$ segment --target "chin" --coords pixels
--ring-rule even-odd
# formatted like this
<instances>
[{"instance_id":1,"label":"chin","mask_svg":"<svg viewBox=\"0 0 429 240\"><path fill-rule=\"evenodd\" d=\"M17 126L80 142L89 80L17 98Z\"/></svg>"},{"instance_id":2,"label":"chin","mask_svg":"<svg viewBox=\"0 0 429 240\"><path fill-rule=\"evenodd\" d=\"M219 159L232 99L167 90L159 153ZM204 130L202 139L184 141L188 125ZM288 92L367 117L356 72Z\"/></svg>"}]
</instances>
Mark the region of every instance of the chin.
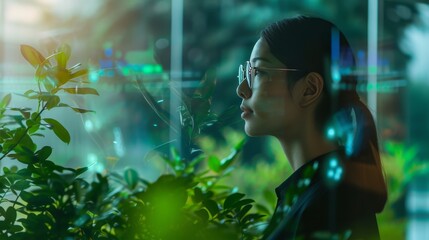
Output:
<instances>
[{"instance_id":1,"label":"chin","mask_svg":"<svg viewBox=\"0 0 429 240\"><path fill-rule=\"evenodd\" d=\"M262 133L256 129L251 127L246 124L244 129L246 134L250 137L254 137L266 135Z\"/></svg>"}]
</instances>

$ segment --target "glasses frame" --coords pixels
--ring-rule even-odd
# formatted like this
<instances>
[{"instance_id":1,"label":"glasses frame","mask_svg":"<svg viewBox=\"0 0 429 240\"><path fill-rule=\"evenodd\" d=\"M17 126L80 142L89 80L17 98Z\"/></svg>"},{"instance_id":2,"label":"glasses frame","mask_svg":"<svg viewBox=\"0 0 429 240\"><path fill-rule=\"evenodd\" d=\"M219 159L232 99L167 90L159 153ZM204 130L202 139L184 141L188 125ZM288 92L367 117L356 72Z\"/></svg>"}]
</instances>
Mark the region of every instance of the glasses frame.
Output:
<instances>
[{"instance_id":1,"label":"glasses frame","mask_svg":"<svg viewBox=\"0 0 429 240\"><path fill-rule=\"evenodd\" d=\"M260 69L260 70L277 71L303 71L299 69L287 68L277 68L257 67L252 67L250 61L246 61L246 68L245 70L243 64L240 64L238 71L238 76L237 76L239 84L240 85L245 79L250 89L252 89L253 78L254 78L256 71Z\"/></svg>"}]
</instances>

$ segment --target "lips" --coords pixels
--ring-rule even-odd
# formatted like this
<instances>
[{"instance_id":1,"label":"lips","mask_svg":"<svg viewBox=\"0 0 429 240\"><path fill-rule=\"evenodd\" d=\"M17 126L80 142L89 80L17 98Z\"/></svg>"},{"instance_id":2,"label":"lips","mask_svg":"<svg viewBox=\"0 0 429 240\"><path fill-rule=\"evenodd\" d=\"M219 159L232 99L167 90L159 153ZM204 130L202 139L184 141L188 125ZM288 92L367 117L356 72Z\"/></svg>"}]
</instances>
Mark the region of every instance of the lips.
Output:
<instances>
[{"instance_id":1,"label":"lips","mask_svg":"<svg viewBox=\"0 0 429 240\"><path fill-rule=\"evenodd\" d=\"M241 115L241 118L245 119L246 118L250 117L252 115L253 111L249 108L246 106L242 105L241 104L240 109L243 111Z\"/></svg>"}]
</instances>

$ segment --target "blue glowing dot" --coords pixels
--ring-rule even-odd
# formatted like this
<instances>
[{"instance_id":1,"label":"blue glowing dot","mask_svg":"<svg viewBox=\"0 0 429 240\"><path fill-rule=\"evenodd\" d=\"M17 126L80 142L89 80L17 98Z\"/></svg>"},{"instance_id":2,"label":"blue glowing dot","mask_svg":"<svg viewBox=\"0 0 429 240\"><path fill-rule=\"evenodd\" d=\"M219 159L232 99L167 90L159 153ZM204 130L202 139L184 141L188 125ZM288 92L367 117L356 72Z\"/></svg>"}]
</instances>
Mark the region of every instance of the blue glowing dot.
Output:
<instances>
[{"instance_id":1,"label":"blue glowing dot","mask_svg":"<svg viewBox=\"0 0 429 240\"><path fill-rule=\"evenodd\" d=\"M313 165L313 169L316 170L318 167L319 163L316 161Z\"/></svg>"},{"instance_id":2,"label":"blue glowing dot","mask_svg":"<svg viewBox=\"0 0 429 240\"><path fill-rule=\"evenodd\" d=\"M113 55L113 49L112 48L108 48L104 50L104 53L106 57L112 57Z\"/></svg>"},{"instance_id":3,"label":"blue glowing dot","mask_svg":"<svg viewBox=\"0 0 429 240\"><path fill-rule=\"evenodd\" d=\"M84 126L85 130L88 130L86 131L90 132L94 130L94 125L92 121L91 120L87 120L84 122Z\"/></svg>"},{"instance_id":4,"label":"blue glowing dot","mask_svg":"<svg viewBox=\"0 0 429 240\"><path fill-rule=\"evenodd\" d=\"M353 137L348 136L347 141L345 145L345 151L348 156L352 155L353 153Z\"/></svg>"},{"instance_id":5,"label":"blue glowing dot","mask_svg":"<svg viewBox=\"0 0 429 240\"><path fill-rule=\"evenodd\" d=\"M95 71L91 71L89 74L89 78L90 82L97 82L99 79L99 74Z\"/></svg>"},{"instance_id":6,"label":"blue glowing dot","mask_svg":"<svg viewBox=\"0 0 429 240\"><path fill-rule=\"evenodd\" d=\"M340 82L341 78L341 75L338 70L334 71L332 73L332 78L334 82Z\"/></svg>"},{"instance_id":7,"label":"blue glowing dot","mask_svg":"<svg viewBox=\"0 0 429 240\"><path fill-rule=\"evenodd\" d=\"M327 134L329 138L333 138L335 136L335 132L334 128L329 128L327 132Z\"/></svg>"},{"instance_id":8,"label":"blue glowing dot","mask_svg":"<svg viewBox=\"0 0 429 240\"><path fill-rule=\"evenodd\" d=\"M333 170L329 170L327 174L328 178L333 178L334 176L334 171Z\"/></svg>"},{"instance_id":9,"label":"blue glowing dot","mask_svg":"<svg viewBox=\"0 0 429 240\"><path fill-rule=\"evenodd\" d=\"M339 181L341 177L341 173L337 171L335 174L334 179L334 180Z\"/></svg>"},{"instance_id":10,"label":"blue glowing dot","mask_svg":"<svg viewBox=\"0 0 429 240\"><path fill-rule=\"evenodd\" d=\"M154 127L157 127L159 125L157 124L153 124Z\"/></svg>"},{"instance_id":11,"label":"blue glowing dot","mask_svg":"<svg viewBox=\"0 0 429 240\"><path fill-rule=\"evenodd\" d=\"M310 183L310 179L306 178L304 181L304 183L307 187Z\"/></svg>"},{"instance_id":12,"label":"blue glowing dot","mask_svg":"<svg viewBox=\"0 0 429 240\"><path fill-rule=\"evenodd\" d=\"M333 168L337 167L338 166L338 162L337 159L331 159L330 162L330 167Z\"/></svg>"}]
</instances>

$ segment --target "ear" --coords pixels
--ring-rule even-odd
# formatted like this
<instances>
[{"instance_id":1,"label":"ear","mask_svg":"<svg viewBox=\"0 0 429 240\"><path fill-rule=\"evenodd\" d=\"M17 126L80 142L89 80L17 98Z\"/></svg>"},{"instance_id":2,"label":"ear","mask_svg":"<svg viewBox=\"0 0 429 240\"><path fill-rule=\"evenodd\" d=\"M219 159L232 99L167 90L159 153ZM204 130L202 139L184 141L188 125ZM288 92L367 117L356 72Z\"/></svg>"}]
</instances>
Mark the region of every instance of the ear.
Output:
<instances>
[{"instance_id":1,"label":"ear","mask_svg":"<svg viewBox=\"0 0 429 240\"><path fill-rule=\"evenodd\" d=\"M317 101L320 97L323 91L324 85L324 81L321 75L317 73L313 72L311 72L304 77L302 84L302 93L300 102L300 106L303 107L307 107L311 105Z\"/></svg>"}]
</instances>

